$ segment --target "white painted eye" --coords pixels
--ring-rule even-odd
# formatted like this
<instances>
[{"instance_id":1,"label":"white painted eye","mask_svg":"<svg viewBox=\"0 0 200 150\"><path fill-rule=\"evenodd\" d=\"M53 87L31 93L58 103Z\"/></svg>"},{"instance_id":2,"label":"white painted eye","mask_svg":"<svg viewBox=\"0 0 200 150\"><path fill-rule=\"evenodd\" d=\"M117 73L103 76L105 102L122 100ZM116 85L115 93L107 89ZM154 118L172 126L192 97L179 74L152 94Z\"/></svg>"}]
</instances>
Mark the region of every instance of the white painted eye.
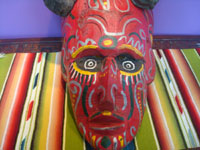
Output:
<instances>
[{"instance_id":1,"label":"white painted eye","mask_svg":"<svg viewBox=\"0 0 200 150\"><path fill-rule=\"evenodd\" d=\"M127 71L133 71L135 68L135 64L131 61L123 61L122 64L123 69Z\"/></svg>"},{"instance_id":2,"label":"white painted eye","mask_svg":"<svg viewBox=\"0 0 200 150\"><path fill-rule=\"evenodd\" d=\"M97 65L97 61L94 59L87 59L84 63L84 68L87 69L95 69Z\"/></svg>"}]
</instances>

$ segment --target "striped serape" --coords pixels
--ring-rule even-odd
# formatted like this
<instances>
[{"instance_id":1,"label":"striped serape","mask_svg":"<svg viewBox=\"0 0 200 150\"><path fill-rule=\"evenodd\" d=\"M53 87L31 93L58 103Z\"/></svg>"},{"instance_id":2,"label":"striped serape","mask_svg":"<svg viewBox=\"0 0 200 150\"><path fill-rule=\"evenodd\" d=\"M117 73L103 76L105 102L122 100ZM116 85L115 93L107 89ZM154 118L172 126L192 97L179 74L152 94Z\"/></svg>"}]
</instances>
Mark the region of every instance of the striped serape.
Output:
<instances>
[{"instance_id":1,"label":"striped serape","mask_svg":"<svg viewBox=\"0 0 200 150\"><path fill-rule=\"evenodd\" d=\"M2 55L0 59L0 146L0 150L26 150L30 149L37 150L88 150L93 149L84 140L77 129L73 116L68 93L61 74L61 52L56 53L22 53ZM145 112L143 121L139 130L132 144L127 148L123 150L132 149L140 150L173 149L185 149L189 148L200 147L200 71L199 67L200 63L200 57L196 49L188 49L178 50L154 50L154 54L156 59L157 69L155 80L148 86L148 94L147 111Z\"/></svg>"}]
</instances>

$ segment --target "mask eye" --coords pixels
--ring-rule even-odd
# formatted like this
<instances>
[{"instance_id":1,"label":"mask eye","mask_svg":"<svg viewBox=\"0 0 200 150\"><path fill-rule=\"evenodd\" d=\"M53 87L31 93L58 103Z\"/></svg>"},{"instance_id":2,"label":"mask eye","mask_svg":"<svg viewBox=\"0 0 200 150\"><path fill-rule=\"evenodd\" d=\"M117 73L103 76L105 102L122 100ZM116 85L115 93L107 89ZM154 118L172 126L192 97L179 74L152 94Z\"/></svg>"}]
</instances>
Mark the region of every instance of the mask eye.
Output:
<instances>
[{"instance_id":1,"label":"mask eye","mask_svg":"<svg viewBox=\"0 0 200 150\"><path fill-rule=\"evenodd\" d=\"M97 66L97 61L94 59L87 59L84 63L84 69L87 70L94 70Z\"/></svg>"},{"instance_id":2,"label":"mask eye","mask_svg":"<svg viewBox=\"0 0 200 150\"><path fill-rule=\"evenodd\" d=\"M102 58L97 56L88 56L78 59L75 61L79 69L86 71L92 72L96 72L100 71L101 68Z\"/></svg>"},{"instance_id":3,"label":"mask eye","mask_svg":"<svg viewBox=\"0 0 200 150\"><path fill-rule=\"evenodd\" d=\"M123 61L122 64L123 69L129 71L134 71L135 67L135 64L131 61Z\"/></svg>"},{"instance_id":4,"label":"mask eye","mask_svg":"<svg viewBox=\"0 0 200 150\"><path fill-rule=\"evenodd\" d=\"M122 71L130 73L134 73L141 69L141 68L143 64L143 60L139 60L135 59L131 56L127 54L122 54L120 55L115 58L119 69Z\"/></svg>"}]
</instances>

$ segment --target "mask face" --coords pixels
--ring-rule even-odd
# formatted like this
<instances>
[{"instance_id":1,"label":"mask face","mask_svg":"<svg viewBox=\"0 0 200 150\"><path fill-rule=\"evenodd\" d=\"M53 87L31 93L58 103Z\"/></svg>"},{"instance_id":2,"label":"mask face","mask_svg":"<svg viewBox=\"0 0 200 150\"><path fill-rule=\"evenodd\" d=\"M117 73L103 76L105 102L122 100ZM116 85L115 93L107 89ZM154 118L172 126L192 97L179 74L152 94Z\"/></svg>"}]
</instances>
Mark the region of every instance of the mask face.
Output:
<instances>
[{"instance_id":1,"label":"mask face","mask_svg":"<svg viewBox=\"0 0 200 150\"><path fill-rule=\"evenodd\" d=\"M155 63L151 47L152 45L152 12L148 10L143 10L134 6L130 0L78 0L74 6L70 15L63 20L63 25L64 41L62 53L62 64L63 76L67 83L74 115L78 129L83 136L94 148L103 149L120 149L126 146L135 136L141 123L146 106L147 90L147 85L153 80L155 72Z\"/></svg>"}]
</instances>

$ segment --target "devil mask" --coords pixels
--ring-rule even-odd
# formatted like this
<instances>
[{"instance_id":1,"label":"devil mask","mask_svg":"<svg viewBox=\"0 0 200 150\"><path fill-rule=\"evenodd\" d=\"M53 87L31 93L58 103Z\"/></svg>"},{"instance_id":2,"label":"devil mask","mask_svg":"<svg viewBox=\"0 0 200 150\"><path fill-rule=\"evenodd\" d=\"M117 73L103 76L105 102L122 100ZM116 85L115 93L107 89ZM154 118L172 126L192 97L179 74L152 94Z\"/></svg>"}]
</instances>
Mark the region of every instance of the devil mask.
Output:
<instances>
[{"instance_id":1,"label":"devil mask","mask_svg":"<svg viewBox=\"0 0 200 150\"><path fill-rule=\"evenodd\" d=\"M137 2L129 0L78 0L74 5L72 10L64 20L62 26L64 37L64 41L62 49L62 64L63 76L67 84L68 89L75 119L78 129L85 139L89 142L92 147L99 149L120 149L124 147L133 140L140 126L146 106L147 90L147 85L153 80L155 73L155 64L151 46L152 46L152 35L153 29L152 14L151 10L145 10L136 6Z\"/></svg>"}]
</instances>

